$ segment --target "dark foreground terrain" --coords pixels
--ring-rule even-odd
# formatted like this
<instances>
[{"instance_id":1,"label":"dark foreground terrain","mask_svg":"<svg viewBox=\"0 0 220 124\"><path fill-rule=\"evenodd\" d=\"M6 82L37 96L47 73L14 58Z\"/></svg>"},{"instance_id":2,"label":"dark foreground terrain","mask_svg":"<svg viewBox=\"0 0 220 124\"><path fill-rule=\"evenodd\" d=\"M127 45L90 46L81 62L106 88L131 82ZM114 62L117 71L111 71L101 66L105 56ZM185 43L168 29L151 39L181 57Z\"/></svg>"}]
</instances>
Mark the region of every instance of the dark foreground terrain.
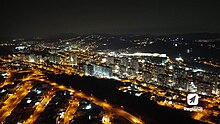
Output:
<instances>
[{"instance_id":1,"label":"dark foreground terrain","mask_svg":"<svg viewBox=\"0 0 220 124\"><path fill-rule=\"evenodd\" d=\"M191 120L190 113L178 110L176 110L160 106L147 99L147 98L143 96L137 97L131 95L125 94L124 93L117 90L116 87L123 83L113 80L99 79L92 77L82 77L74 75L70 75L72 76L61 74L63 75L55 75L47 74L50 79L55 81L60 84L73 87L78 90L82 90L84 92L88 94L92 94L96 97L102 99L102 100L107 99L107 103L108 102L118 107L122 105L124 106L125 110L129 112L142 118L142 120L146 122L147 124L166 123L188 123L186 124L192 123L194 124L199 123L203 123L192 119Z\"/></svg>"}]
</instances>

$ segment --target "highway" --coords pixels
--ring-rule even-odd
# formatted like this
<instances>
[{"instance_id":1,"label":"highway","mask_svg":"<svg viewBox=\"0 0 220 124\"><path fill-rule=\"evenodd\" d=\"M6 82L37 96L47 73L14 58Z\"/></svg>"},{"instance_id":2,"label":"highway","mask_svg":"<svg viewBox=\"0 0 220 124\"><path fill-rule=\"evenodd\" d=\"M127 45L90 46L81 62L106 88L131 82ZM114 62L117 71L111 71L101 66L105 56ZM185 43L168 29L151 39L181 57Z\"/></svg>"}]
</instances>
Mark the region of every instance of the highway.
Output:
<instances>
[{"instance_id":1,"label":"highway","mask_svg":"<svg viewBox=\"0 0 220 124\"><path fill-rule=\"evenodd\" d=\"M0 110L1 115L0 120L0 122L3 122L4 121L6 117L8 117L14 109L21 101L29 92L30 88L31 90L33 86L34 86L32 82L24 82L24 84L23 84L17 89L15 93L8 98L4 103L4 105Z\"/></svg>"},{"instance_id":2,"label":"highway","mask_svg":"<svg viewBox=\"0 0 220 124\"><path fill-rule=\"evenodd\" d=\"M64 119L62 120L64 121L60 123L67 124L69 124L69 121L73 119L74 115L77 110L80 100L79 98L74 98L76 99L72 99L71 98L70 103L66 110L64 114L63 115L62 114L60 118Z\"/></svg>"},{"instance_id":3,"label":"highway","mask_svg":"<svg viewBox=\"0 0 220 124\"><path fill-rule=\"evenodd\" d=\"M45 96L44 94L44 97L42 101L36 106L35 110L31 116L30 114L30 116L27 120L22 123L24 124L31 124L35 122L39 116L41 112L42 113L43 112L47 105L53 97L56 92L56 90L54 90L53 88L49 90Z\"/></svg>"}]
</instances>

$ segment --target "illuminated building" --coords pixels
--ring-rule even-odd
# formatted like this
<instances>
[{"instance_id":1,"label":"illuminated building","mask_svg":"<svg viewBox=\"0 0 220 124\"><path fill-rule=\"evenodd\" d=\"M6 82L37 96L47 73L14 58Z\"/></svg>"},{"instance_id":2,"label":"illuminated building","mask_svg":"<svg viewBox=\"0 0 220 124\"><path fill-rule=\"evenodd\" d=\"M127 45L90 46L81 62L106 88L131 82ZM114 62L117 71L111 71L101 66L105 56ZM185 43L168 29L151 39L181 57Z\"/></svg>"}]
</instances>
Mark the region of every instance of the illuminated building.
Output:
<instances>
[{"instance_id":1,"label":"illuminated building","mask_svg":"<svg viewBox=\"0 0 220 124\"><path fill-rule=\"evenodd\" d=\"M213 85L212 94L218 95L220 92L219 93L220 89L220 82L214 82Z\"/></svg>"},{"instance_id":2,"label":"illuminated building","mask_svg":"<svg viewBox=\"0 0 220 124\"><path fill-rule=\"evenodd\" d=\"M154 70L154 65L153 67L152 63L145 62L144 65L143 70L144 70L148 71L152 73L156 70Z\"/></svg>"},{"instance_id":3,"label":"illuminated building","mask_svg":"<svg viewBox=\"0 0 220 124\"><path fill-rule=\"evenodd\" d=\"M155 65L154 68L154 77L157 78L159 76L157 75L164 74L165 74L165 66L161 65Z\"/></svg>"},{"instance_id":4,"label":"illuminated building","mask_svg":"<svg viewBox=\"0 0 220 124\"><path fill-rule=\"evenodd\" d=\"M29 62L36 62L36 58L35 54L30 54L28 57Z\"/></svg>"},{"instance_id":5,"label":"illuminated building","mask_svg":"<svg viewBox=\"0 0 220 124\"><path fill-rule=\"evenodd\" d=\"M114 65L114 57L112 56L108 56L107 59L107 65L109 66L110 65Z\"/></svg>"},{"instance_id":6,"label":"illuminated building","mask_svg":"<svg viewBox=\"0 0 220 124\"><path fill-rule=\"evenodd\" d=\"M198 89L198 92L202 94L209 95L218 93L217 92L218 88L217 88L219 84L218 83L218 76L215 74L208 72L203 72L199 71L201 72L195 72L194 77L195 75L195 78L197 81L196 85Z\"/></svg>"},{"instance_id":7,"label":"illuminated building","mask_svg":"<svg viewBox=\"0 0 220 124\"><path fill-rule=\"evenodd\" d=\"M202 81L196 81L197 91L198 94L207 95L211 95L212 93L213 85L211 83Z\"/></svg>"},{"instance_id":8,"label":"illuminated building","mask_svg":"<svg viewBox=\"0 0 220 124\"><path fill-rule=\"evenodd\" d=\"M197 92L197 88L194 80L192 79L188 79L188 87L187 88L188 92Z\"/></svg>"},{"instance_id":9,"label":"illuminated building","mask_svg":"<svg viewBox=\"0 0 220 124\"><path fill-rule=\"evenodd\" d=\"M69 62L73 65L77 65L77 55L73 53L70 53L69 56Z\"/></svg>"},{"instance_id":10,"label":"illuminated building","mask_svg":"<svg viewBox=\"0 0 220 124\"><path fill-rule=\"evenodd\" d=\"M128 58L125 57L121 58L120 66L121 65L127 67L128 65Z\"/></svg>"},{"instance_id":11,"label":"illuminated building","mask_svg":"<svg viewBox=\"0 0 220 124\"><path fill-rule=\"evenodd\" d=\"M170 83L171 77L169 75L165 74L159 74L157 78L157 81L159 82L157 82L159 85L166 86Z\"/></svg>"},{"instance_id":12,"label":"illuminated building","mask_svg":"<svg viewBox=\"0 0 220 124\"><path fill-rule=\"evenodd\" d=\"M161 74L165 74L165 66L159 65L154 66L156 67L156 70L158 75Z\"/></svg>"},{"instance_id":13,"label":"illuminated building","mask_svg":"<svg viewBox=\"0 0 220 124\"><path fill-rule=\"evenodd\" d=\"M126 68L128 67L121 65L120 66L120 73L122 74L126 73Z\"/></svg>"},{"instance_id":14,"label":"illuminated building","mask_svg":"<svg viewBox=\"0 0 220 124\"><path fill-rule=\"evenodd\" d=\"M139 70L139 66L138 59L131 59L130 66L132 68L136 71L134 72L138 72Z\"/></svg>"},{"instance_id":15,"label":"illuminated building","mask_svg":"<svg viewBox=\"0 0 220 124\"><path fill-rule=\"evenodd\" d=\"M175 88L181 90L188 91L188 85L189 81L185 78L181 77L176 78L174 79L175 83Z\"/></svg>"},{"instance_id":16,"label":"illuminated building","mask_svg":"<svg viewBox=\"0 0 220 124\"><path fill-rule=\"evenodd\" d=\"M59 64L61 61L60 57L55 55L51 55L49 56L49 60L52 64L53 63Z\"/></svg>"},{"instance_id":17,"label":"illuminated building","mask_svg":"<svg viewBox=\"0 0 220 124\"><path fill-rule=\"evenodd\" d=\"M181 78L179 77L183 78L186 78L187 72L186 73L185 69L181 68L176 68L175 66L174 71L174 75L173 73L175 79L176 78Z\"/></svg>"},{"instance_id":18,"label":"illuminated building","mask_svg":"<svg viewBox=\"0 0 220 124\"><path fill-rule=\"evenodd\" d=\"M93 65L94 69L94 75L96 76L107 77L108 78L112 77L112 69L110 67L99 65Z\"/></svg>"},{"instance_id":19,"label":"illuminated building","mask_svg":"<svg viewBox=\"0 0 220 124\"><path fill-rule=\"evenodd\" d=\"M136 77L136 70L133 68L129 68L128 67L127 72L130 76Z\"/></svg>"},{"instance_id":20,"label":"illuminated building","mask_svg":"<svg viewBox=\"0 0 220 124\"><path fill-rule=\"evenodd\" d=\"M37 55L36 58L36 62L38 62L39 63L44 62L43 57L41 55Z\"/></svg>"},{"instance_id":21,"label":"illuminated building","mask_svg":"<svg viewBox=\"0 0 220 124\"><path fill-rule=\"evenodd\" d=\"M217 82L218 80L218 79L217 75L212 73L207 72L203 72L201 73L202 79L202 80L206 82L211 82L209 83L213 82Z\"/></svg>"},{"instance_id":22,"label":"illuminated building","mask_svg":"<svg viewBox=\"0 0 220 124\"><path fill-rule=\"evenodd\" d=\"M153 63L159 64L166 63L167 63L168 60L167 57L150 57L149 60Z\"/></svg>"},{"instance_id":23,"label":"illuminated building","mask_svg":"<svg viewBox=\"0 0 220 124\"><path fill-rule=\"evenodd\" d=\"M38 62L36 63L44 62L44 60L42 56L43 55L39 55L31 54L27 56L29 57L28 58L29 62Z\"/></svg>"},{"instance_id":24,"label":"illuminated building","mask_svg":"<svg viewBox=\"0 0 220 124\"><path fill-rule=\"evenodd\" d=\"M108 78L112 77L112 69L109 67L100 65L90 64L88 65L84 65L84 67L85 75L96 76L104 77Z\"/></svg>"},{"instance_id":25,"label":"illuminated building","mask_svg":"<svg viewBox=\"0 0 220 124\"><path fill-rule=\"evenodd\" d=\"M85 65L83 66L85 73L85 75L88 75L93 76L94 74L94 72L93 65L89 64L90 65Z\"/></svg>"},{"instance_id":26,"label":"illuminated building","mask_svg":"<svg viewBox=\"0 0 220 124\"><path fill-rule=\"evenodd\" d=\"M152 74L151 73L147 71L143 71L142 74L142 80L146 82L149 82L152 78Z\"/></svg>"}]
</instances>

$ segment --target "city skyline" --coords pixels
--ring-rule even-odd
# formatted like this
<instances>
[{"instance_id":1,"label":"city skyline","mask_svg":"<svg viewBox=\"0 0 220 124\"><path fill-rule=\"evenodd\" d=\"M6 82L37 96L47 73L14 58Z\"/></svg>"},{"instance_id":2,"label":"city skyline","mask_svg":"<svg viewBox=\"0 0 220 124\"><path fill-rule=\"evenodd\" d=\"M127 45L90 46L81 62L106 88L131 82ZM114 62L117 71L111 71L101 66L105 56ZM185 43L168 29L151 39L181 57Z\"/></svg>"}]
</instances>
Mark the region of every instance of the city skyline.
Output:
<instances>
[{"instance_id":1,"label":"city skyline","mask_svg":"<svg viewBox=\"0 0 220 124\"><path fill-rule=\"evenodd\" d=\"M220 55L220 11L219 2L195 0L190 1L182 0L169 1L149 0L120 0L116 1L92 0L64 0L60 1L42 0L29 1L25 0L16 1L8 0L2 0L0 6L1 23L0 27L0 124L121 124L158 124L163 123L192 124L209 123L220 124Z\"/></svg>"},{"instance_id":2,"label":"city skyline","mask_svg":"<svg viewBox=\"0 0 220 124\"><path fill-rule=\"evenodd\" d=\"M0 42L1 53L0 60L0 83L1 107L0 112L3 113L0 117L0 121L7 123L13 123L15 122L32 124L33 123L91 123L93 122L106 124L117 123L132 124L157 123L170 123L171 118L173 123L218 123L220 114L219 110L220 96L220 70L219 57L214 54L210 57L210 53L219 51L218 38L204 40L199 38L187 39L184 37L154 37L131 35L87 35L77 36L64 40L60 39L53 42L47 42L43 39L22 39ZM197 53L197 51L205 50L206 54L201 52ZM125 45L118 45L119 42ZM111 40L118 41L113 43ZM154 51L145 51L150 49ZM167 49L162 49L162 46Z\"/></svg>"}]
</instances>

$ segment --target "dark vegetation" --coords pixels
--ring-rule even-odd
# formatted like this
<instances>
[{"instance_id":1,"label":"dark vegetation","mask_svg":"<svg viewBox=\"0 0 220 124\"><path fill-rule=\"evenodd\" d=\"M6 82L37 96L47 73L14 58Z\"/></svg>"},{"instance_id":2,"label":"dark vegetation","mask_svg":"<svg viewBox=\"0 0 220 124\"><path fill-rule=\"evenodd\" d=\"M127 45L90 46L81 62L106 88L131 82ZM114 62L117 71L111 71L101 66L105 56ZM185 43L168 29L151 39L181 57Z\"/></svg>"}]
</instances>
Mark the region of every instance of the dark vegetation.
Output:
<instances>
[{"instance_id":1,"label":"dark vegetation","mask_svg":"<svg viewBox=\"0 0 220 124\"><path fill-rule=\"evenodd\" d=\"M63 74L59 75L57 75L47 74L49 78L50 79L55 81L60 84L73 87L78 90L82 90L84 92L88 94L92 94L96 97L103 100L106 99L110 103L117 106L118 107L122 105L124 106L125 110L139 117L141 116L142 120L143 120L147 123L187 123L187 124L191 123L195 124L197 123L201 123L201 122L194 120L190 118L190 113L178 110L176 110L165 107L158 106L157 104L152 102L145 97L144 96L138 97L123 93L123 92L117 90L116 87L117 87L122 83L114 80L100 79L99 79L92 77L82 77L75 75L71 75L71 76Z\"/></svg>"}]
</instances>

